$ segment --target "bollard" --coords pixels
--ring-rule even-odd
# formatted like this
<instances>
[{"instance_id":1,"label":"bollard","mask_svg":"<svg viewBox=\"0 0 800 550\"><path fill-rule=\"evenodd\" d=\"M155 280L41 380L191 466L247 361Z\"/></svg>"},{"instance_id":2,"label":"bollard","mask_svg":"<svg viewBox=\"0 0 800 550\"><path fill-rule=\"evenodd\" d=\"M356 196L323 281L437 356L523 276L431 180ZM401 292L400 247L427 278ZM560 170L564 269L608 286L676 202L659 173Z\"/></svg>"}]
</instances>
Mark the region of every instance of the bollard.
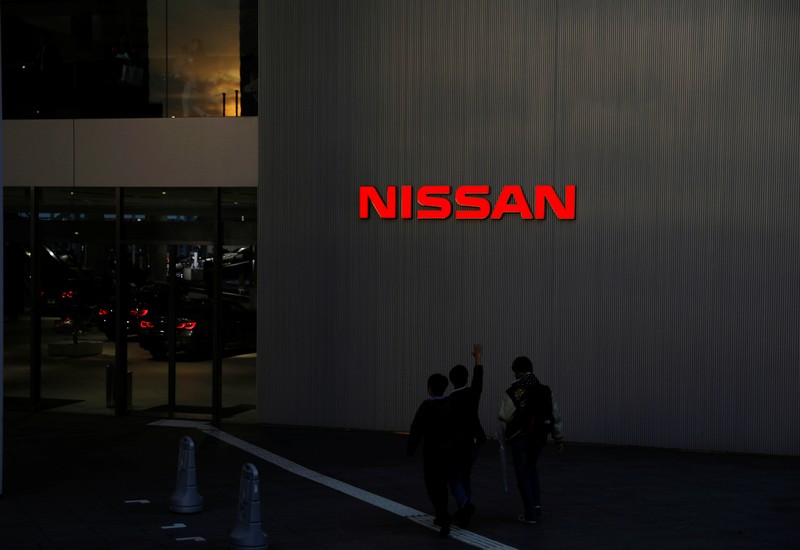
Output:
<instances>
[{"instance_id":1,"label":"bollard","mask_svg":"<svg viewBox=\"0 0 800 550\"><path fill-rule=\"evenodd\" d=\"M253 464L247 463L242 466L240 478L239 500L237 514L237 525L230 534L231 543L230 548L234 550L266 550L268 546L267 536L261 529L261 516L259 482L258 472Z\"/></svg>"},{"instance_id":2,"label":"bollard","mask_svg":"<svg viewBox=\"0 0 800 550\"><path fill-rule=\"evenodd\" d=\"M196 513L203 511L203 499L197 490L195 454L195 446L193 441L188 435L181 438L179 450L177 481L177 487L170 499L169 511L180 513Z\"/></svg>"},{"instance_id":3,"label":"bollard","mask_svg":"<svg viewBox=\"0 0 800 550\"><path fill-rule=\"evenodd\" d=\"M115 364L106 364L106 408L114 408L115 404L114 390L115 378ZM132 371L127 371L127 404L130 409L132 402Z\"/></svg>"}]
</instances>

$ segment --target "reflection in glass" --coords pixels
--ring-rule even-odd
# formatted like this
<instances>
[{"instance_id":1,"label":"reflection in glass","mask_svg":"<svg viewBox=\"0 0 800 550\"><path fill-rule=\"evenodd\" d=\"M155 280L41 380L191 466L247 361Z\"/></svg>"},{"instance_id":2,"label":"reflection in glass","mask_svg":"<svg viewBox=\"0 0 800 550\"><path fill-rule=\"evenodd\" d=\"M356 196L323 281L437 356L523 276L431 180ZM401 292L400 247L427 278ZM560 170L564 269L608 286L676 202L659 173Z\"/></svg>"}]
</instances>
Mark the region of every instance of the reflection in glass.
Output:
<instances>
[{"instance_id":1,"label":"reflection in glass","mask_svg":"<svg viewBox=\"0 0 800 550\"><path fill-rule=\"evenodd\" d=\"M86 0L55 2L40 0L10 0L2 2L3 118L106 118L220 116L248 116L256 114L257 81L256 20L257 2L253 0L118 0L114 2L97 2Z\"/></svg>"},{"instance_id":2,"label":"reflection in glass","mask_svg":"<svg viewBox=\"0 0 800 550\"><path fill-rule=\"evenodd\" d=\"M171 0L166 3L162 0L148 1L151 15L149 26L152 51L166 52L166 62L153 60L160 72L159 77L165 84L163 91L167 117L234 116L254 113L242 112L242 87L255 79L255 66L243 56L240 21L252 15L244 2L237 0ZM160 9L164 9L167 16L160 16ZM250 10L256 10L253 2Z\"/></svg>"}]
</instances>

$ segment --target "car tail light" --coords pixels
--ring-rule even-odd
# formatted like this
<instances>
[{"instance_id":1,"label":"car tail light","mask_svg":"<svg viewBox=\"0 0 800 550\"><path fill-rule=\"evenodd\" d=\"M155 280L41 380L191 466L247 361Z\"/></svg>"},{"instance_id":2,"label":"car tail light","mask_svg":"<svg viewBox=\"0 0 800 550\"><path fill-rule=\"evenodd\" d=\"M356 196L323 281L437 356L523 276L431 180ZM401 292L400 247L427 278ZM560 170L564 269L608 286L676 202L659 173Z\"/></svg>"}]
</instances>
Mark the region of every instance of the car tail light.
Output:
<instances>
[{"instance_id":1,"label":"car tail light","mask_svg":"<svg viewBox=\"0 0 800 550\"><path fill-rule=\"evenodd\" d=\"M98 311L98 315L101 316L105 316L109 314L110 313L109 310L103 309L105 308L100 308Z\"/></svg>"},{"instance_id":2,"label":"car tail light","mask_svg":"<svg viewBox=\"0 0 800 550\"><path fill-rule=\"evenodd\" d=\"M61 295L62 299L72 299L74 294L72 290L68 290L70 291L63 291Z\"/></svg>"},{"instance_id":3,"label":"car tail light","mask_svg":"<svg viewBox=\"0 0 800 550\"><path fill-rule=\"evenodd\" d=\"M129 312L131 316L138 317L145 317L147 314L149 310L147 309L131 309Z\"/></svg>"},{"instance_id":4,"label":"car tail light","mask_svg":"<svg viewBox=\"0 0 800 550\"><path fill-rule=\"evenodd\" d=\"M146 329L151 328L155 327L154 326L152 322L144 320L141 320L139 324L140 328Z\"/></svg>"},{"instance_id":5,"label":"car tail light","mask_svg":"<svg viewBox=\"0 0 800 550\"><path fill-rule=\"evenodd\" d=\"M177 324L176 328L186 330L192 330L196 327L197 323L192 321L184 321L186 322L181 322Z\"/></svg>"}]
</instances>

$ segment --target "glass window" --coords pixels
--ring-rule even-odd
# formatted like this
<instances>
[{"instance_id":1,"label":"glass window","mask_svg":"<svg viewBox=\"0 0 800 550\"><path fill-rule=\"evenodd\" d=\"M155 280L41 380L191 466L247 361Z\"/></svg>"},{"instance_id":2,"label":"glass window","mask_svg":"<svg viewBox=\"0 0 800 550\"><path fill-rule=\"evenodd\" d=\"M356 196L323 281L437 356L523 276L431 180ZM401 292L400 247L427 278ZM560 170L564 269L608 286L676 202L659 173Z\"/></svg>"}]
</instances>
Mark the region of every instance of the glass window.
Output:
<instances>
[{"instance_id":1,"label":"glass window","mask_svg":"<svg viewBox=\"0 0 800 550\"><path fill-rule=\"evenodd\" d=\"M109 365L117 361L117 328L127 338L125 357L128 373L128 407L143 414L159 415L166 412L212 413L212 335L219 334L224 364L222 368L223 415L253 414L255 399L256 325L255 188L121 188L123 215L119 244L116 238L117 188L4 187L5 226L5 395L9 404L29 408L26 399L36 393L51 406L105 414L109 407ZM174 359L182 365L171 374L167 359L170 342L162 329L169 320L170 302L175 303ZM221 319L217 329L208 304L218 272ZM218 195L225 229L221 254L215 254ZM34 201L38 212L36 227L32 226ZM124 306L117 312L117 291ZM218 257L221 261L219 272L214 268ZM35 389L30 380L41 379ZM41 346L30 344L39 337Z\"/></svg>"},{"instance_id":2,"label":"glass window","mask_svg":"<svg viewBox=\"0 0 800 550\"><path fill-rule=\"evenodd\" d=\"M119 0L107 2L75 1L12 0L2 3L3 81L3 114L5 118L108 118L218 116L250 116L256 114L257 80L257 2L236 0Z\"/></svg>"}]
</instances>

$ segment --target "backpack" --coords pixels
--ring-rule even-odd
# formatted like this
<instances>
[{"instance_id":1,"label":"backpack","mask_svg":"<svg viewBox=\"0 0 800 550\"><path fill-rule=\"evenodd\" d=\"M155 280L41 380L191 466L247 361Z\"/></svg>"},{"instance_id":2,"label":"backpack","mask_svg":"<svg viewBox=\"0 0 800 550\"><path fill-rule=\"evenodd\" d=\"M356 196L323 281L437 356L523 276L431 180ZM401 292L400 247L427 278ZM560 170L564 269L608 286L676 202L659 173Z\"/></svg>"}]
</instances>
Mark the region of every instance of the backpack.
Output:
<instances>
[{"instance_id":1,"label":"backpack","mask_svg":"<svg viewBox=\"0 0 800 550\"><path fill-rule=\"evenodd\" d=\"M508 427L510 433L522 433L538 438L545 439L551 434L554 420L552 410L552 394L549 386L542 384L535 384L527 388L522 396L515 396L510 388L509 394L517 407L512 422Z\"/></svg>"},{"instance_id":2,"label":"backpack","mask_svg":"<svg viewBox=\"0 0 800 550\"><path fill-rule=\"evenodd\" d=\"M530 417L527 430L527 433L537 436L543 436L546 438L552 431L554 419L553 414L552 393L550 388L543 384L536 384L530 390L530 395L528 398L528 406L530 410Z\"/></svg>"}]
</instances>

